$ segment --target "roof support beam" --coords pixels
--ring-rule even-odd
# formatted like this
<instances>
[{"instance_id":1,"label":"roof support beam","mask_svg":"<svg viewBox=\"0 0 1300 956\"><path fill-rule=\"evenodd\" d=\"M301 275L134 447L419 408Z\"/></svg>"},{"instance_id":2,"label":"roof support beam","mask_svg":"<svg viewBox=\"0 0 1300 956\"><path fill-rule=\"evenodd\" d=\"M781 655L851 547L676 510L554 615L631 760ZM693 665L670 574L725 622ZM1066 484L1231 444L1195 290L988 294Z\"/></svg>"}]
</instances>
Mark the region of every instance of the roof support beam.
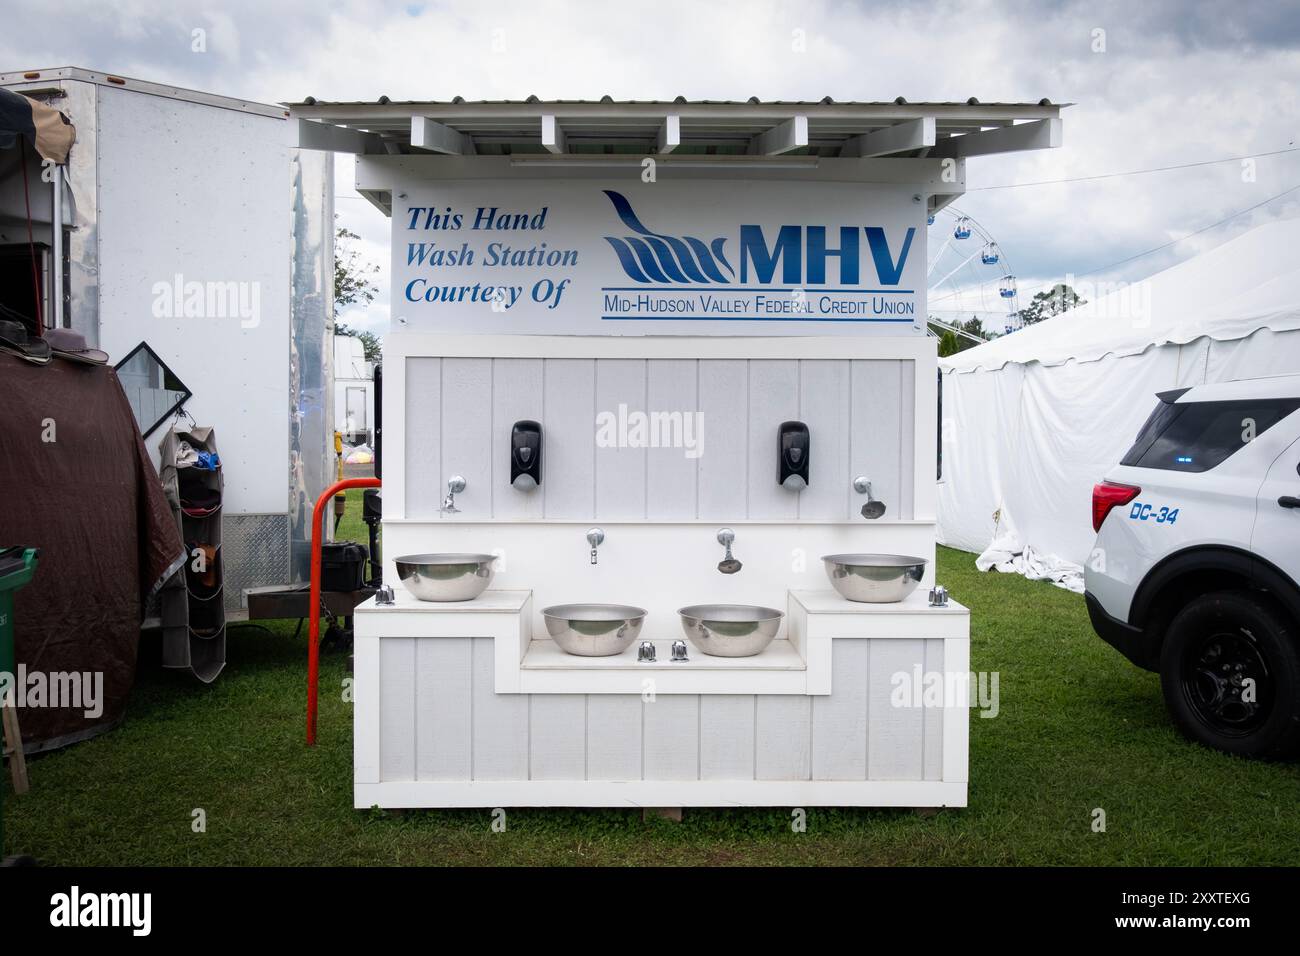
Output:
<instances>
[{"instance_id":1,"label":"roof support beam","mask_svg":"<svg viewBox=\"0 0 1300 956\"><path fill-rule=\"evenodd\" d=\"M935 146L936 136L936 126L934 117L924 117L904 122L850 138L842 146L840 156L851 158L868 158Z\"/></svg>"},{"instance_id":2,"label":"roof support beam","mask_svg":"<svg viewBox=\"0 0 1300 956\"><path fill-rule=\"evenodd\" d=\"M750 155L779 155L800 148L808 146L808 119L806 115L797 115L775 127L753 137L748 150Z\"/></svg>"},{"instance_id":3,"label":"roof support beam","mask_svg":"<svg viewBox=\"0 0 1300 956\"><path fill-rule=\"evenodd\" d=\"M427 117L417 115L411 117L410 145L414 147L446 155L475 155L475 149L472 137Z\"/></svg>"},{"instance_id":4,"label":"roof support beam","mask_svg":"<svg viewBox=\"0 0 1300 956\"><path fill-rule=\"evenodd\" d=\"M376 134L312 120L297 119L297 148L334 152L351 153L359 155L383 153L384 149L382 138Z\"/></svg>"},{"instance_id":5,"label":"roof support beam","mask_svg":"<svg viewBox=\"0 0 1300 956\"><path fill-rule=\"evenodd\" d=\"M568 152L567 143L567 138L555 115L542 115L541 120L541 139L543 147L552 154L563 154Z\"/></svg>"},{"instance_id":6,"label":"roof support beam","mask_svg":"<svg viewBox=\"0 0 1300 956\"><path fill-rule=\"evenodd\" d=\"M675 114L670 114L666 118L658 133L657 152L661 154L669 154L681 144L680 133L680 116Z\"/></svg>"},{"instance_id":7,"label":"roof support beam","mask_svg":"<svg viewBox=\"0 0 1300 956\"><path fill-rule=\"evenodd\" d=\"M1060 147L1062 139L1061 119L1048 118L1000 128L969 133L939 141L929 153L929 158L960 158L998 153Z\"/></svg>"}]
</instances>

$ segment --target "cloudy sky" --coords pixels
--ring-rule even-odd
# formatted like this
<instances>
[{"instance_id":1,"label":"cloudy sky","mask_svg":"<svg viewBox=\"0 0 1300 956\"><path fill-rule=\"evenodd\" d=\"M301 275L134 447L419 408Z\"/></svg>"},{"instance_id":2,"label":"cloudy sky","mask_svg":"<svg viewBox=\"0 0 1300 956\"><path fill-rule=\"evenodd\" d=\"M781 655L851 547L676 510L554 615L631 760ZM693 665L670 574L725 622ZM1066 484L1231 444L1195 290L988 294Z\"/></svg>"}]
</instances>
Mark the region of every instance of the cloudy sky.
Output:
<instances>
[{"instance_id":1,"label":"cloudy sky","mask_svg":"<svg viewBox=\"0 0 1300 956\"><path fill-rule=\"evenodd\" d=\"M1037 154L979 158L967 162L969 194L957 204L997 238L1019 277L1022 296L1068 274L1099 280L1140 278L1270 219L1300 216L1300 189L1267 201L1300 183L1300 6L1294 2L1193 2L1189 0L887 3L658 0L653 3L458 0L394 3L373 0L192 2L188 0L116 0L112 3L8 0L0 40L0 71L72 65L267 102L327 99L555 98L728 99L949 100L1066 102L1064 148ZM387 272L387 220L350 193L350 164L341 162L336 190L341 221L362 236L361 254ZM367 313L348 316L351 323L383 332L388 324L387 290ZM1189 168L1046 185L988 188L1197 163ZM1201 230L1199 234L1118 266L1111 265ZM195 29L206 31L206 51L192 50ZM807 39L802 51L792 40L797 30Z\"/></svg>"}]
</instances>

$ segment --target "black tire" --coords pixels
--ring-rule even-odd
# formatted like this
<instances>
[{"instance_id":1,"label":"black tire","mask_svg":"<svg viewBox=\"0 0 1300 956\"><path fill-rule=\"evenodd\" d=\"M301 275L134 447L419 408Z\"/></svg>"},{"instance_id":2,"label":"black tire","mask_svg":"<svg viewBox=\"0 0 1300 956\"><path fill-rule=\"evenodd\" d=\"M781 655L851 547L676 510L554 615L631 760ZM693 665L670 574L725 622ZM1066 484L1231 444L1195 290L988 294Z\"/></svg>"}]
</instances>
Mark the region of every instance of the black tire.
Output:
<instances>
[{"instance_id":1,"label":"black tire","mask_svg":"<svg viewBox=\"0 0 1300 956\"><path fill-rule=\"evenodd\" d=\"M1165 703L1176 725L1187 738L1217 750L1250 758L1284 758L1300 752L1300 635L1295 624L1280 614L1268 600L1244 591L1222 591L1197 597L1179 612L1168 627L1161 650L1160 671ZM1247 692L1247 677L1254 681L1254 695Z\"/></svg>"}]
</instances>

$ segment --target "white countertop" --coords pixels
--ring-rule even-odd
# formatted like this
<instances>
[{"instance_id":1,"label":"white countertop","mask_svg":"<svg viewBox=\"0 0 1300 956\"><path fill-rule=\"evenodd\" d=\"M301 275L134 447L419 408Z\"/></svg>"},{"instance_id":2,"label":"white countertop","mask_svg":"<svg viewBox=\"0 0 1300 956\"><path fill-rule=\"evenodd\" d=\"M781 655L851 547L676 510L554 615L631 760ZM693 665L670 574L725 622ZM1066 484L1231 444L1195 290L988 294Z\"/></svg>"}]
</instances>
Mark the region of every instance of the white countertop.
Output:
<instances>
[{"instance_id":1,"label":"white countertop","mask_svg":"<svg viewBox=\"0 0 1300 956\"><path fill-rule=\"evenodd\" d=\"M400 584L394 586L394 605L377 605L372 597L355 609L359 613L384 613L407 612L443 613L518 613L523 609L532 592L527 590L486 590L477 598L467 601L445 602L424 601L416 598Z\"/></svg>"},{"instance_id":2,"label":"white countertop","mask_svg":"<svg viewBox=\"0 0 1300 956\"><path fill-rule=\"evenodd\" d=\"M947 606L940 608L930 607L928 603L928 589L919 587L902 602L888 603L870 603L849 601L832 589L804 590L789 590L790 597L799 602L807 612L819 614L853 614L878 615L923 613L929 615L969 615L969 609L950 598Z\"/></svg>"},{"instance_id":3,"label":"white countertop","mask_svg":"<svg viewBox=\"0 0 1300 956\"><path fill-rule=\"evenodd\" d=\"M774 640L762 653L751 657L731 658L705 655L688 642L688 662L671 662L671 640L651 640L656 648L656 662L638 662L637 657L639 640L621 654L602 657L583 657L566 653L551 639L532 640L520 666L525 669L602 670L635 670L639 672L655 670L683 671L688 670L805 670L805 662L788 640Z\"/></svg>"}]
</instances>

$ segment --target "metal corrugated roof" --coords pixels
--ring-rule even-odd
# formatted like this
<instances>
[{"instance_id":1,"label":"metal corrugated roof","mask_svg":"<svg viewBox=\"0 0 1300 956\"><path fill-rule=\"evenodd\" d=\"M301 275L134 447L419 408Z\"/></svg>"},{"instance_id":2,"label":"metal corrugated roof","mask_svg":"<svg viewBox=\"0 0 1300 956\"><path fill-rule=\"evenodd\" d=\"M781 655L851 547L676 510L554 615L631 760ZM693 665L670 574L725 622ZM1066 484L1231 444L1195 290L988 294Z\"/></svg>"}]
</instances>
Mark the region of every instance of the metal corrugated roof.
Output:
<instances>
[{"instance_id":1,"label":"metal corrugated roof","mask_svg":"<svg viewBox=\"0 0 1300 956\"><path fill-rule=\"evenodd\" d=\"M974 96L963 102L911 103L901 97L891 101L779 101L656 100L542 100L532 95L524 99L468 101L459 96L447 101L321 101L311 97L288 106L299 121L303 146L369 153L435 153L459 155L674 153L678 155L799 155L817 157L956 157L1058 146L1062 105L1044 99L1034 103L981 103Z\"/></svg>"}]
</instances>

